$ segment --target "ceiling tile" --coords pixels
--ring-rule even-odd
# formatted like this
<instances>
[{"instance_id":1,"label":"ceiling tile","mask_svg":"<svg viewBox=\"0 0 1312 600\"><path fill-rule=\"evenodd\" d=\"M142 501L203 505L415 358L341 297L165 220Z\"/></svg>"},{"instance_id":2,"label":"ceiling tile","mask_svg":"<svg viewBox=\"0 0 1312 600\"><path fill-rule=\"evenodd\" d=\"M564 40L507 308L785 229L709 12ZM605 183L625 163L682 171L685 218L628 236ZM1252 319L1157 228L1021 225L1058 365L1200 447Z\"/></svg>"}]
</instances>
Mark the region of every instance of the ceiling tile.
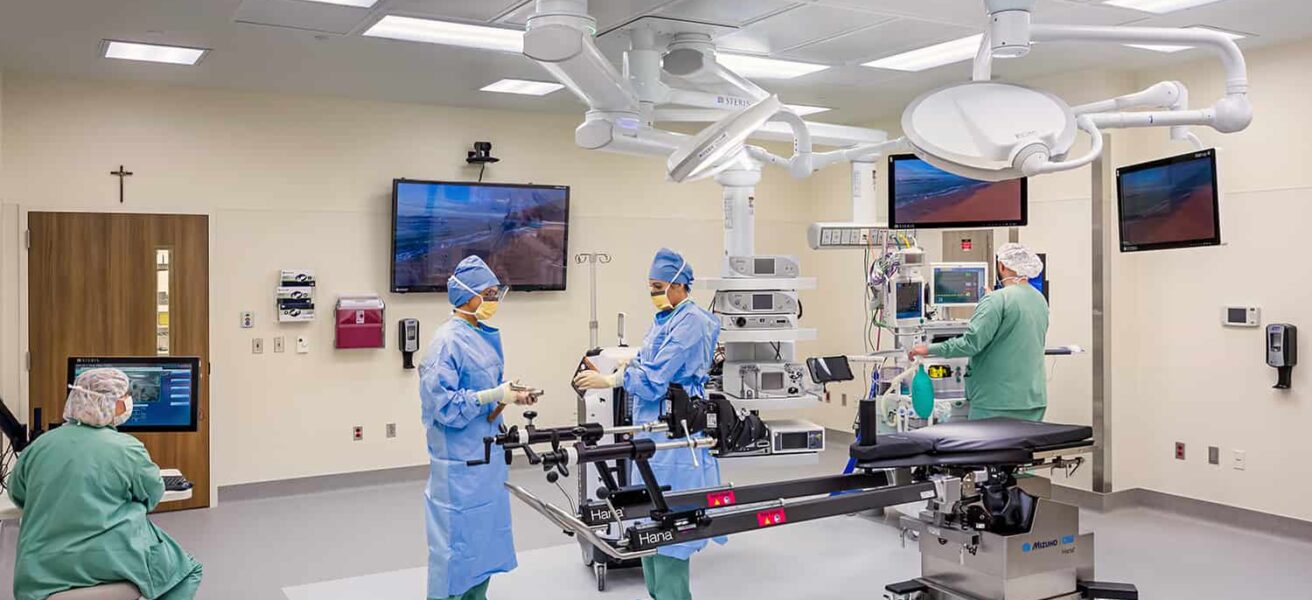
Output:
<instances>
[{"instance_id":1,"label":"ceiling tile","mask_svg":"<svg viewBox=\"0 0 1312 600\"><path fill-rule=\"evenodd\" d=\"M523 0L391 0L385 4L387 12L410 15L473 21L490 21L524 2ZM533 1L526 4L531 8Z\"/></svg>"},{"instance_id":2,"label":"ceiling tile","mask_svg":"<svg viewBox=\"0 0 1312 600\"><path fill-rule=\"evenodd\" d=\"M751 24L735 33L719 38L715 43L723 49L759 54L778 54L793 48L832 38L865 27L888 21L892 17L842 8L810 4L774 15Z\"/></svg>"},{"instance_id":3,"label":"ceiling tile","mask_svg":"<svg viewBox=\"0 0 1312 600\"><path fill-rule=\"evenodd\" d=\"M296 0L242 0L232 19L239 23L290 28L312 31L339 34L347 34L361 24L371 14L369 9Z\"/></svg>"},{"instance_id":4,"label":"ceiling tile","mask_svg":"<svg viewBox=\"0 0 1312 600\"><path fill-rule=\"evenodd\" d=\"M836 6L865 11L958 25L982 26L986 18L983 0L814 0L821 5Z\"/></svg>"},{"instance_id":5,"label":"ceiling tile","mask_svg":"<svg viewBox=\"0 0 1312 600\"><path fill-rule=\"evenodd\" d=\"M663 7L680 0L593 0L589 5L589 12L597 21L599 34L614 28L642 15L651 14ZM523 26L534 11L534 3L530 2L515 10L502 19L503 22Z\"/></svg>"},{"instance_id":6,"label":"ceiling tile","mask_svg":"<svg viewBox=\"0 0 1312 600\"><path fill-rule=\"evenodd\" d=\"M951 40L978 33L976 29L958 26L933 23L912 19L897 19L830 39L796 48L783 53L781 57L832 64L857 64L903 51Z\"/></svg>"},{"instance_id":7,"label":"ceiling tile","mask_svg":"<svg viewBox=\"0 0 1312 600\"><path fill-rule=\"evenodd\" d=\"M796 0L753 0L749 2L735 2L723 0L679 0L656 11L660 16L740 27L748 23L802 4Z\"/></svg>"}]
</instances>

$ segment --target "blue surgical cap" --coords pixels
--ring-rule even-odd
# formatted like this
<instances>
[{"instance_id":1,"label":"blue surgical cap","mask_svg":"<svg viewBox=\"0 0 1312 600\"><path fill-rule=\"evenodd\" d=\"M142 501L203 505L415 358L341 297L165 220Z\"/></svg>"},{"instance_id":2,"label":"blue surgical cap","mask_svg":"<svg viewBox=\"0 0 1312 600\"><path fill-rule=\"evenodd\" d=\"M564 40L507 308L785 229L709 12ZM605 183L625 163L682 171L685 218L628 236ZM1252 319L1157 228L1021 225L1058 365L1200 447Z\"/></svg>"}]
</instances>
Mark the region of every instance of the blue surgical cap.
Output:
<instances>
[{"instance_id":1,"label":"blue surgical cap","mask_svg":"<svg viewBox=\"0 0 1312 600\"><path fill-rule=\"evenodd\" d=\"M501 285L496 276L481 258L475 255L471 255L460 262L457 266L451 278L448 279L448 296L450 303L454 306L462 306L473 298L477 294L490 287Z\"/></svg>"},{"instance_id":2,"label":"blue surgical cap","mask_svg":"<svg viewBox=\"0 0 1312 600\"><path fill-rule=\"evenodd\" d=\"M661 248L655 255L649 273L649 279L664 281L677 284L681 284L690 286L694 280L693 266L687 264L683 257L679 253L667 248Z\"/></svg>"}]
</instances>

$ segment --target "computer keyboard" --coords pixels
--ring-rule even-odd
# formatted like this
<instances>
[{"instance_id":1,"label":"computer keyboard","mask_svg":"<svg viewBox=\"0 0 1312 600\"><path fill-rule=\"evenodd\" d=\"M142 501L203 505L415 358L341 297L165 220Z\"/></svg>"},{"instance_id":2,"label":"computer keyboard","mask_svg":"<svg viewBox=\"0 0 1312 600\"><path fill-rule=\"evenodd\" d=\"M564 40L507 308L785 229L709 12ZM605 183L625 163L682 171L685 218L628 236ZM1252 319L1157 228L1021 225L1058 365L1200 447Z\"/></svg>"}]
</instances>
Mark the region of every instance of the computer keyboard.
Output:
<instances>
[{"instance_id":1,"label":"computer keyboard","mask_svg":"<svg viewBox=\"0 0 1312 600\"><path fill-rule=\"evenodd\" d=\"M165 491L184 491L192 489L193 484L183 476L176 476L168 475L162 477L164 482Z\"/></svg>"}]
</instances>

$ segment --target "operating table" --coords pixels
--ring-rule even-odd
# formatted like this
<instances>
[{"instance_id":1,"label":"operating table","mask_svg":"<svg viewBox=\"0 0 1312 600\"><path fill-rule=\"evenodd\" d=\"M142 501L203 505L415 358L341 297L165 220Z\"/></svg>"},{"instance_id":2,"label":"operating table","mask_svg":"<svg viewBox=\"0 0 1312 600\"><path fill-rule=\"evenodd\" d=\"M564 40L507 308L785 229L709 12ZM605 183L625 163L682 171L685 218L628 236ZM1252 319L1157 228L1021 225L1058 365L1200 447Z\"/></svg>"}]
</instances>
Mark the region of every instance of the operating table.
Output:
<instances>
[{"instance_id":1,"label":"operating table","mask_svg":"<svg viewBox=\"0 0 1312 600\"><path fill-rule=\"evenodd\" d=\"M1137 600L1135 586L1094 581L1094 534L1080 532L1078 508L1026 493L1016 478L1041 469L1077 469L1094 446L1090 427L999 419L951 422L905 433L858 437L874 441L849 448L857 466L854 473L742 486L727 485L692 491L671 491L656 480L646 462L655 452L707 447L724 456L759 435L754 416L734 411L727 402L701 401L672 393L671 411L661 421L627 429L666 432L672 439L663 443L621 436L622 443L600 444L603 435L617 433L595 426L516 430L485 440L487 460L495 443L509 453L518 448L547 471L549 481L568 474L572 465L597 464L604 486L598 500L568 511L542 500L520 486L506 484L510 492L570 534L619 560L649 556L663 546L924 501L927 507L917 516L900 518L903 539L918 539L922 563L921 576L885 587L886 600ZM605 462L623 458L634 462L643 484L629 487L610 475ZM623 533L615 539L597 534L608 527ZM551 448L536 453L531 446L545 444Z\"/></svg>"}]
</instances>

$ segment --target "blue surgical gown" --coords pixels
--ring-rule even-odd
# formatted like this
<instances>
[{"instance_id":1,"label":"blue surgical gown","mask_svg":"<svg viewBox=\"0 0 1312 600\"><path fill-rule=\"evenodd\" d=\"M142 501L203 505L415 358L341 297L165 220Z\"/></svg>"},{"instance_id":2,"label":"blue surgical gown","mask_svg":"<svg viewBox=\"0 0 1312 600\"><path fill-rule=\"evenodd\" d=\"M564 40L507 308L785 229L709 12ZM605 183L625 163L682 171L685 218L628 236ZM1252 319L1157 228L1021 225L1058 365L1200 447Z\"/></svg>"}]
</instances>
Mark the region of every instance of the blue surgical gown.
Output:
<instances>
[{"instance_id":1,"label":"blue surgical gown","mask_svg":"<svg viewBox=\"0 0 1312 600\"><path fill-rule=\"evenodd\" d=\"M719 335L720 325L713 315L687 299L679 304L674 310L658 313L637 357L625 370L623 386L632 399L634 423L654 422L664 411L669 384L680 384L693 397L705 397L705 387ZM692 453L686 448L658 452L649 462L660 484L669 486L675 491L705 488L720 485L719 464L707 449L697 449L697 465L693 463ZM686 560L707 545L706 539L659 548L660 555ZM639 436L649 437L659 443L670 441L665 432ZM631 479L632 484L642 483L635 469ZM717 542L724 543L724 538L717 538Z\"/></svg>"},{"instance_id":2,"label":"blue surgical gown","mask_svg":"<svg viewBox=\"0 0 1312 600\"><path fill-rule=\"evenodd\" d=\"M503 383L504 359L499 330L483 324L473 325L455 317L441 327L430 344L419 367L421 384L422 414L430 457L430 475L426 491L427 509L426 527L429 550L428 597L435 598L457 597L496 574L511 571L517 566L512 536L509 495L504 486L508 471L499 451L494 451L489 465L467 466L466 461L483 459L483 437L497 435L501 422L500 416L492 423L487 418L496 404L480 405L475 396L478 391L495 387Z\"/></svg>"}]
</instances>

